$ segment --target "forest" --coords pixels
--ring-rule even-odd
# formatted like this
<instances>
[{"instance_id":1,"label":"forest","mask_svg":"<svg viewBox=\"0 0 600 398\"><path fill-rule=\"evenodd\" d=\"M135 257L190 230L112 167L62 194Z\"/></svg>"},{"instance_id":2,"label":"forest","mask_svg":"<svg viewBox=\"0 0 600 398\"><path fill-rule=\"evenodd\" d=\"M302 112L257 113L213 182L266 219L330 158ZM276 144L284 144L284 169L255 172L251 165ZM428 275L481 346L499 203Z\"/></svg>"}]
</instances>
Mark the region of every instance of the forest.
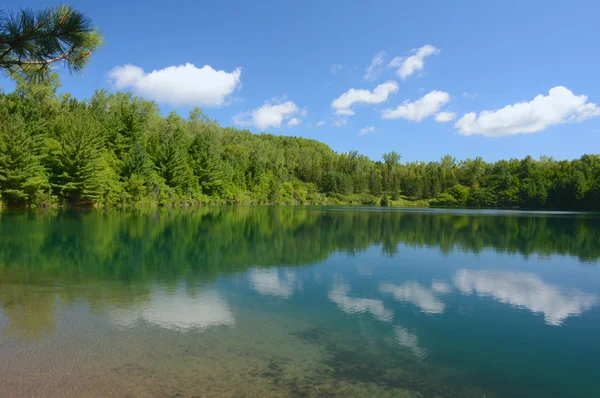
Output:
<instances>
[{"instance_id":1,"label":"forest","mask_svg":"<svg viewBox=\"0 0 600 398\"><path fill-rule=\"evenodd\" d=\"M480 158L459 161L449 155L433 162L402 162L400 154L394 151L383 154L382 160L374 161L356 151L337 153L324 143L306 138L260 134L221 125L199 109L192 110L186 118L174 112L163 116L157 104L123 92L111 93L100 89L88 100L78 100L69 95L56 93L60 85L57 74L41 80L27 79L18 74L11 74L17 85L11 93L0 93L0 204L5 207L126 206L179 206L209 204L352 204L397 206L600 210L600 156L593 153L571 161L542 158L511 159L488 163Z\"/></svg>"}]
</instances>

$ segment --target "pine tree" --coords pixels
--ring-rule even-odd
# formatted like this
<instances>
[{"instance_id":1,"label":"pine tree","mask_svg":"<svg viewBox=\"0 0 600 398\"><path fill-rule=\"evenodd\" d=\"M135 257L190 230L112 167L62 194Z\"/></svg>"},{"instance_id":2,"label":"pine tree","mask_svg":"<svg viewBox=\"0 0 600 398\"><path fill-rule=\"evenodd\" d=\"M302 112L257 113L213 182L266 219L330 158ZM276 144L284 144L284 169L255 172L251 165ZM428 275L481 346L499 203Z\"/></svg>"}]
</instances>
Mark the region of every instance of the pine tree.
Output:
<instances>
[{"instance_id":1,"label":"pine tree","mask_svg":"<svg viewBox=\"0 0 600 398\"><path fill-rule=\"evenodd\" d=\"M84 202L99 202L105 190L108 177L108 171L103 159L103 144L102 129L98 122L91 117L83 105L77 104L72 112L67 112L57 119L53 137L50 141L51 151L49 162L52 187L59 197L70 203L78 204Z\"/></svg>"},{"instance_id":2,"label":"pine tree","mask_svg":"<svg viewBox=\"0 0 600 398\"><path fill-rule=\"evenodd\" d=\"M226 166L221 157L221 146L216 128L212 126L206 126L206 128L196 133L189 150L190 160L194 174L197 178L203 192L209 195L221 194L227 178L227 171Z\"/></svg>"},{"instance_id":3,"label":"pine tree","mask_svg":"<svg viewBox=\"0 0 600 398\"><path fill-rule=\"evenodd\" d=\"M141 177L148 177L151 170L151 165L150 160L146 151L142 143L137 141L132 147L129 155L125 163L124 170L124 176L128 178L135 174Z\"/></svg>"},{"instance_id":4,"label":"pine tree","mask_svg":"<svg viewBox=\"0 0 600 398\"><path fill-rule=\"evenodd\" d=\"M102 43L102 39L99 33L92 26L91 20L83 14L68 6L62 5L35 12L28 9L24 9L16 13L8 13L0 11L0 71L23 71L30 77L34 79L44 79L51 73L50 65L57 63L64 63L71 72L80 72L87 63L92 52L99 48Z\"/></svg>"},{"instance_id":5,"label":"pine tree","mask_svg":"<svg viewBox=\"0 0 600 398\"><path fill-rule=\"evenodd\" d=\"M40 140L29 132L21 117L14 115L0 117L0 191L4 203L10 206L28 205L35 202L38 196L46 185L44 170L40 162Z\"/></svg>"},{"instance_id":6,"label":"pine tree","mask_svg":"<svg viewBox=\"0 0 600 398\"><path fill-rule=\"evenodd\" d=\"M156 152L154 161L156 169L160 176L164 178L166 184L171 187L176 188L185 185L189 176L187 169L186 158L186 151L185 138L182 129L182 121L175 113L171 113L167 118L166 123L162 124L155 150Z\"/></svg>"}]
</instances>

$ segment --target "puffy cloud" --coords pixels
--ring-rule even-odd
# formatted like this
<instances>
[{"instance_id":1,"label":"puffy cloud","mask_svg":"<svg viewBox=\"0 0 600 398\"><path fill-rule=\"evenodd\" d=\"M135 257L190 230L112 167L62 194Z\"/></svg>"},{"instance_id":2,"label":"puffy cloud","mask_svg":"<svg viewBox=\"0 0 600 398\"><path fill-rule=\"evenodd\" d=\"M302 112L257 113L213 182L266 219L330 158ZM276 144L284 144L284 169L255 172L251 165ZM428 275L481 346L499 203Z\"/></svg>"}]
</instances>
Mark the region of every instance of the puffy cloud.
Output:
<instances>
[{"instance_id":1,"label":"puffy cloud","mask_svg":"<svg viewBox=\"0 0 600 398\"><path fill-rule=\"evenodd\" d=\"M392 68L398 68L395 74L404 79L416 72L423 70L424 66L424 59L429 56L439 53L440 50L431 45L426 45L420 48L412 50L416 54L406 57L396 57L387 65Z\"/></svg>"},{"instance_id":2,"label":"puffy cloud","mask_svg":"<svg viewBox=\"0 0 600 398\"><path fill-rule=\"evenodd\" d=\"M245 126L253 125L260 129L265 129L270 127L275 128L281 127L282 123L287 120L289 127L300 123L300 119L296 116L304 116L306 112L302 110L293 102L288 100L282 103L274 104L267 103L259 108L252 111L239 114L233 117L234 123L238 125ZM297 121L292 122L295 118Z\"/></svg>"},{"instance_id":3,"label":"puffy cloud","mask_svg":"<svg viewBox=\"0 0 600 398\"><path fill-rule=\"evenodd\" d=\"M558 86L549 90L549 95L537 95L531 102L520 102L510 105L498 110L484 110L478 115L474 112L468 113L456 122L455 127L459 129L459 133L463 135L470 135L479 134L489 137L498 137L518 134L539 132L552 125L564 123L581 121L591 117L600 116L600 109L596 104L587 102L587 96L583 95L576 96L568 89L562 86Z\"/></svg>"},{"instance_id":4,"label":"puffy cloud","mask_svg":"<svg viewBox=\"0 0 600 398\"><path fill-rule=\"evenodd\" d=\"M456 272L454 279L454 284L463 294L468 295L475 293L480 296L491 297L499 302L530 310L531 312L544 314L545 323L559 327L567 317L580 315L597 303L597 296L578 290L563 292L556 286L544 283L538 276L530 273L487 270L477 271L464 269Z\"/></svg>"},{"instance_id":5,"label":"puffy cloud","mask_svg":"<svg viewBox=\"0 0 600 398\"><path fill-rule=\"evenodd\" d=\"M436 122L441 123L449 122L455 119L456 115L454 112L449 112L446 111L436 114L435 119Z\"/></svg>"},{"instance_id":6,"label":"puffy cloud","mask_svg":"<svg viewBox=\"0 0 600 398\"><path fill-rule=\"evenodd\" d=\"M291 127L298 125L302 122L301 121L299 118L293 117L295 118L290 119L288 122L287 126L288 128Z\"/></svg>"},{"instance_id":7,"label":"puffy cloud","mask_svg":"<svg viewBox=\"0 0 600 398\"><path fill-rule=\"evenodd\" d=\"M250 270L248 274L249 283L255 291L262 295L275 296L286 298L288 298L294 293L295 279L295 274L291 272L287 272L281 275L276 269L260 269L256 268Z\"/></svg>"},{"instance_id":8,"label":"puffy cloud","mask_svg":"<svg viewBox=\"0 0 600 398\"><path fill-rule=\"evenodd\" d=\"M109 72L109 77L117 89L131 88L135 94L151 100L176 106L220 106L227 103L231 94L241 85L241 68L237 68L231 72L216 70L208 65L198 68L189 62L184 65L172 66L146 73L140 66L128 65L116 67Z\"/></svg>"},{"instance_id":9,"label":"puffy cloud","mask_svg":"<svg viewBox=\"0 0 600 398\"><path fill-rule=\"evenodd\" d=\"M377 78L382 71L385 58L385 53L386 52L382 51L375 55L375 56L372 60L370 65L365 69L366 74L362 77L366 80L373 80Z\"/></svg>"},{"instance_id":10,"label":"puffy cloud","mask_svg":"<svg viewBox=\"0 0 600 398\"><path fill-rule=\"evenodd\" d=\"M316 124L317 127L320 127L325 125L327 123L323 120L319 121Z\"/></svg>"},{"instance_id":11,"label":"puffy cloud","mask_svg":"<svg viewBox=\"0 0 600 398\"><path fill-rule=\"evenodd\" d=\"M364 313L370 313L378 320L386 322L392 322L394 315L393 311L385 308L383 302L376 299L358 298L350 297L348 294L351 288L346 284L336 284L331 290L328 295L329 299L337 305L341 310L350 315L354 315Z\"/></svg>"},{"instance_id":12,"label":"puffy cloud","mask_svg":"<svg viewBox=\"0 0 600 398\"><path fill-rule=\"evenodd\" d=\"M372 92L365 89L356 89L352 88L333 101L331 105L337 115L350 116L355 113L349 108L355 104L359 103L374 104L378 104L384 102L388 99L389 95L398 92L399 88L398 84L394 81L388 81L377 86Z\"/></svg>"},{"instance_id":13,"label":"puffy cloud","mask_svg":"<svg viewBox=\"0 0 600 398\"><path fill-rule=\"evenodd\" d=\"M379 287L379 292L387 294L392 294L396 300L401 301L409 302L419 307L422 312L426 314L440 314L444 312L445 307L444 303L437 299L433 292L414 281L410 281L401 285L387 284L381 284Z\"/></svg>"},{"instance_id":14,"label":"puffy cloud","mask_svg":"<svg viewBox=\"0 0 600 398\"><path fill-rule=\"evenodd\" d=\"M374 133L376 130L374 126L370 126L364 128L359 131L358 135L361 136L371 133Z\"/></svg>"},{"instance_id":15,"label":"puffy cloud","mask_svg":"<svg viewBox=\"0 0 600 398\"><path fill-rule=\"evenodd\" d=\"M402 118L413 121L419 122L427 117L436 113L448 102L450 97L447 92L439 91L433 91L413 102L405 101L395 109L386 109L383 111L382 118L387 119L397 119Z\"/></svg>"}]
</instances>

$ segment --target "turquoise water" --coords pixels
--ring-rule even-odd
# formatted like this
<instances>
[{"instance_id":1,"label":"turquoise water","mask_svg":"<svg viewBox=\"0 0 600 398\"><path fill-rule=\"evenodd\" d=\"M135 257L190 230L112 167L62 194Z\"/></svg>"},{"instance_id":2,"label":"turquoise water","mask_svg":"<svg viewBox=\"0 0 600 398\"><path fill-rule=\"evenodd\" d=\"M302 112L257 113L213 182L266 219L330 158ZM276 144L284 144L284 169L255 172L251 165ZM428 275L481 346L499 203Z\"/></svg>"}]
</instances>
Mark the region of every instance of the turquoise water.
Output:
<instances>
[{"instance_id":1,"label":"turquoise water","mask_svg":"<svg viewBox=\"0 0 600 398\"><path fill-rule=\"evenodd\" d=\"M408 210L362 208L240 207L77 212L73 211L0 212L0 397L158 396L247 397L341 396L426 397L594 397L600 396L600 309L600 214Z\"/></svg>"}]
</instances>

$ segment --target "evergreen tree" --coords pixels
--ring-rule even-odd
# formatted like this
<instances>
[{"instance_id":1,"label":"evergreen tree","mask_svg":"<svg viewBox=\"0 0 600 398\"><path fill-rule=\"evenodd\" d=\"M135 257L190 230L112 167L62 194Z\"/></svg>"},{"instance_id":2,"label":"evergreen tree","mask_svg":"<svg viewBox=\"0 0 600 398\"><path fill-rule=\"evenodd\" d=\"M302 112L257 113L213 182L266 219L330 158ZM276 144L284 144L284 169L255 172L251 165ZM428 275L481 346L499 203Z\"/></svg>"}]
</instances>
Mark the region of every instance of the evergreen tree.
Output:
<instances>
[{"instance_id":1,"label":"evergreen tree","mask_svg":"<svg viewBox=\"0 0 600 398\"><path fill-rule=\"evenodd\" d=\"M132 147L124 167L124 177L129 178L133 175L137 175L144 178L148 177L151 171L151 163L147 153L142 143L137 141Z\"/></svg>"},{"instance_id":2,"label":"evergreen tree","mask_svg":"<svg viewBox=\"0 0 600 398\"><path fill-rule=\"evenodd\" d=\"M47 183L45 179L44 170L40 162L40 140L29 132L21 117L17 115L8 115L0 118L0 191L3 201L9 205L28 205L34 203Z\"/></svg>"},{"instance_id":3,"label":"evergreen tree","mask_svg":"<svg viewBox=\"0 0 600 398\"><path fill-rule=\"evenodd\" d=\"M109 175L103 156L103 147L104 143L100 124L93 118L84 105L73 104L70 112L66 112L58 118L54 127L53 135L50 141L50 153L48 161L51 174L50 180L54 191L59 197L69 203L77 204L83 202L100 202L103 195L106 191Z\"/></svg>"},{"instance_id":4,"label":"evergreen tree","mask_svg":"<svg viewBox=\"0 0 600 398\"><path fill-rule=\"evenodd\" d=\"M163 124L158 136L158 140L155 144L155 167L160 176L162 177L167 185L173 188L181 187L186 183L189 176L186 163L186 145L184 139L185 137L183 132L182 121L175 113L171 113Z\"/></svg>"},{"instance_id":5,"label":"evergreen tree","mask_svg":"<svg viewBox=\"0 0 600 398\"><path fill-rule=\"evenodd\" d=\"M57 63L62 63L71 71L77 72L83 69L87 63L92 52L99 48L102 42L101 36L93 27L90 19L80 12L75 10L71 7L62 5L35 12L28 9L24 9L16 13L8 13L0 10L0 71L23 71L30 77L34 79L46 78L51 73L50 65Z\"/></svg>"},{"instance_id":6,"label":"evergreen tree","mask_svg":"<svg viewBox=\"0 0 600 398\"><path fill-rule=\"evenodd\" d=\"M220 140L219 127L213 122L202 117L203 115L198 109L191 113L190 122L190 129L193 139L189 149L189 154L192 170L197 179L202 191L209 196L221 196L228 179L227 172L227 168L222 158L222 146Z\"/></svg>"}]
</instances>

